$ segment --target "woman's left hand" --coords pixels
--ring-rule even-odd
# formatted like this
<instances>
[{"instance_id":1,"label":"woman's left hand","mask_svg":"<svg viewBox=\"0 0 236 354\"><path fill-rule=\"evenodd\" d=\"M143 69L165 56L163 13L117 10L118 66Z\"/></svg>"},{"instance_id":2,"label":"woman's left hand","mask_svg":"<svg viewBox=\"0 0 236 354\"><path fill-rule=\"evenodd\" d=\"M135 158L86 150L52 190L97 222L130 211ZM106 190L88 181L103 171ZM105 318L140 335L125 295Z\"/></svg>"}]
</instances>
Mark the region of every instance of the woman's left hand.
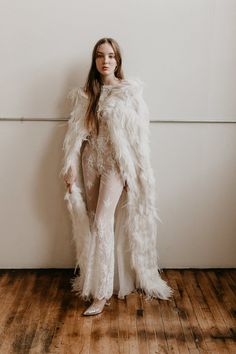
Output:
<instances>
[{"instance_id":1,"label":"woman's left hand","mask_svg":"<svg viewBox=\"0 0 236 354\"><path fill-rule=\"evenodd\" d=\"M64 182L65 180L66 187L70 194L72 193L72 186L76 179L76 171L71 167L70 167L66 174L64 176Z\"/></svg>"}]
</instances>

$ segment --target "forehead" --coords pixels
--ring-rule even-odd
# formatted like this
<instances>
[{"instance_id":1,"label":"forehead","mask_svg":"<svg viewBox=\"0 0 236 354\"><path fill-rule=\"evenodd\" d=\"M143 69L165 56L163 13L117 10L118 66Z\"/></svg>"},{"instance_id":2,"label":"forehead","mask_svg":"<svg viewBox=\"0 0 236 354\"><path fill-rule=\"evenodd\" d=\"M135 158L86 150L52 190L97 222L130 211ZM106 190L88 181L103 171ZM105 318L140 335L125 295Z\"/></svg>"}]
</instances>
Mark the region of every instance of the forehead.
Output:
<instances>
[{"instance_id":1,"label":"forehead","mask_svg":"<svg viewBox=\"0 0 236 354\"><path fill-rule=\"evenodd\" d=\"M99 46L98 47L96 51L96 52L100 52L108 54L110 53L114 53L114 51L112 47L109 43L104 43Z\"/></svg>"}]
</instances>

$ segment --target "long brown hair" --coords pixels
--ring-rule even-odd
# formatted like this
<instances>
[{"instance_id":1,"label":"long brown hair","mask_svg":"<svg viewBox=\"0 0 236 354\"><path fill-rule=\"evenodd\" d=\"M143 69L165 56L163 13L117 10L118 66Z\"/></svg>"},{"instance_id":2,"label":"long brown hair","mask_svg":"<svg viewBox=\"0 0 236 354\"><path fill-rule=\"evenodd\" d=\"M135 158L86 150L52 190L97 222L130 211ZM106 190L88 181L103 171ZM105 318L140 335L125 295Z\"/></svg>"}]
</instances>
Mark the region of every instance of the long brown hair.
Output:
<instances>
[{"instance_id":1,"label":"long brown hair","mask_svg":"<svg viewBox=\"0 0 236 354\"><path fill-rule=\"evenodd\" d=\"M114 51L115 57L117 64L116 68L114 72L115 77L119 79L124 79L122 67L122 61L120 48L117 42L112 38L108 38L106 37L99 40L95 45L92 54L92 62L84 88L84 91L88 94L89 102L85 120L86 127L90 133L93 129L98 134L98 121L96 111L101 91L101 87L102 83L100 74L96 67L96 53L99 46L105 43L110 44Z\"/></svg>"}]
</instances>

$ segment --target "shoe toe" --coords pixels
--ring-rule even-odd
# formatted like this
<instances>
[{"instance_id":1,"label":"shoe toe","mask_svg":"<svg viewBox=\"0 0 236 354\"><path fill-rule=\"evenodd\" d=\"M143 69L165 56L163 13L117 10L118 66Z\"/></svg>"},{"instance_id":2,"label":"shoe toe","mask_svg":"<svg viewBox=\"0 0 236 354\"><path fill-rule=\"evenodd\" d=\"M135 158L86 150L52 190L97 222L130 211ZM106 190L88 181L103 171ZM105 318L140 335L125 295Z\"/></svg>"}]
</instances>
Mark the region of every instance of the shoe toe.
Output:
<instances>
[{"instance_id":1,"label":"shoe toe","mask_svg":"<svg viewBox=\"0 0 236 354\"><path fill-rule=\"evenodd\" d=\"M86 316L87 316L99 314L101 312L103 312L99 309L93 308L92 309L88 309L82 314Z\"/></svg>"},{"instance_id":2,"label":"shoe toe","mask_svg":"<svg viewBox=\"0 0 236 354\"><path fill-rule=\"evenodd\" d=\"M98 304L100 305L93 304L86 310L84 310L86 311L82 314L86 316L92 315L95 315L101 313L103 310L105 305L104 303L102 304Z\"/></svg>"}]
</instances>

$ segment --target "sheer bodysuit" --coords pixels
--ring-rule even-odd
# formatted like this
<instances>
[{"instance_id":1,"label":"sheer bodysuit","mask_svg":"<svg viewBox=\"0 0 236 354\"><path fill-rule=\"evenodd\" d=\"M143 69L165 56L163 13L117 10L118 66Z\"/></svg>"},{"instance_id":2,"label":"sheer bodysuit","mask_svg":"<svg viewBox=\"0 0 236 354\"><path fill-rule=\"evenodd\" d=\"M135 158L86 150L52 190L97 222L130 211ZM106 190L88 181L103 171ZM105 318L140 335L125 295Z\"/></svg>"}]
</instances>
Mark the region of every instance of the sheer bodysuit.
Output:
<instances>
[{"instance_id":1,"label":"sheer bodysuit","mask_svg":"<svg viewBox=\"0 0 236 354\"><path fill-rule=\"evenodd\" d=\"M116 207L122 193L124 185L109 137L106 122L99 114L99 107L98 109L99 130L98 135L91 133L86 142L82 154L82 167L86 198L86 204L91 227L92 240L88 258L88 265L83 286L82 292L84 296L100 299L104 298L108 299L112 296L114 288L114 273L115 269L114 248L114 219ZM107 89L103 88L101 94L99 103L109 92L109 86Z\"/></svg>"}]
</instances>

